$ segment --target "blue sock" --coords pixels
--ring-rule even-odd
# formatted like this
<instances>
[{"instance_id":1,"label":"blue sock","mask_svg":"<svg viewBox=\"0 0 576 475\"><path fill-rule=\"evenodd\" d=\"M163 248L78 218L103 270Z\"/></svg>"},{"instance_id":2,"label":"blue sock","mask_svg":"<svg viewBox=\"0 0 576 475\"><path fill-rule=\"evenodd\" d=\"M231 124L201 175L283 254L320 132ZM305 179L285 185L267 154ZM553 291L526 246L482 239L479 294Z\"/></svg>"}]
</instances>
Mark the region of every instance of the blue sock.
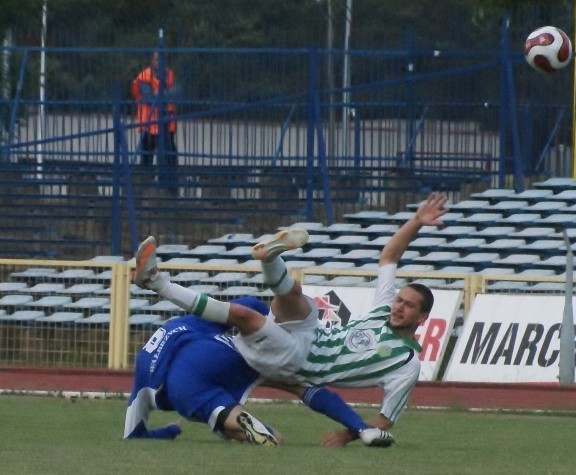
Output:
<instances>
[{"instance_id":1,"label":"blue sock","mask_svg":"<svg viewBox=\"0 0 576 475\"><path fill-rule=\"evenodd\" d=\"M180 427L176 424L171 424L165 427L157 429L147 429L145 424L142 420L135 428L132 432L128 437L129 438L163 439L173 439L179 435L182 432Z\"/></svg>"},{"instance_id":2,"label":"blue sock","mask_svg":"<svg viewBox=\"0 0 576 475\"><path fill-rule=\"evenodd\" d=\"M365 423L359 415L337 394L328 390L323 387L310 387L305 390L301 398L306 405L315 411L325 415L345 426L349 430L357 435L360 430L370 427L370 425Z\"/></svg>"}]
</instances>

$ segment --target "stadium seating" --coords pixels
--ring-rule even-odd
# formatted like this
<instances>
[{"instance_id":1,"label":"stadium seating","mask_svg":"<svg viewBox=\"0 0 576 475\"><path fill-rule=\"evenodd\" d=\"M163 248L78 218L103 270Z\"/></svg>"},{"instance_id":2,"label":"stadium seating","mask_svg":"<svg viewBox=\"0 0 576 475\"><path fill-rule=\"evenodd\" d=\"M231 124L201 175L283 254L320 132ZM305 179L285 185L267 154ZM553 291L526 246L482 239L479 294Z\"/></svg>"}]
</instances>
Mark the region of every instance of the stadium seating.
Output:
<instances>
[{"instance_id":1,"label":"stadium seating","mask_svg":"<svg viewBox=\"0 0 576 475\"><path fill-rule=\"evenodd\" d=\"M487 285L487 289L491 291L502 290L509 292L517 291L521 290L523 291L529 288L529 283L524 281L509 281L504 280L500 281L494 282Z\"/></svg>"},{"instance_id":2,"label":"stadium seating","mask_svg":"<svg viewBox=\"0 0 576 475\"><path fill-rule=\"evenodd\" d=\"M50 267L46 267L44 268L29 268L23 271L12 272L10 275L11 280L14 280L18 282L25 282L31 286L37 283L44 282L48 281L49 277L58 273L58 270Z\"/></svg>"},{"instance_id":3,"label":"stadium seating","mask_svg":"<svg viewBox=\"0 0 576 475\"><path fill-rule=\"evenodd\" d=\"M476 227L472 226L464 225L450 225L441 228L431 227L430 230L419 233L419 236L445 237L448 239L452 239L465 236L470 237L477 232Z\"/></svg>"},{"instance_id":4,"label":"stadium seating","mask_svg":"<svg viewBox=\"0 0 576 475\"><path fill-rule=\"evenodd\" d=\"M316 268L323 269L336 269L340 270L351 269L355 268L355 264L354 262L346 261L327 261L322 263Z\"/></svg>"},{"instance_id":5,"label":"stadium seating","mask_svg":"<svg viewBox=\"0 0 576 475\"><path fill-rule=\"evenodd\" d=\"M189 265L196 264L201 262L202 261L198 258L194 257L172 257L162 262L170 263L168 264Z\"/></svg>"},{"instance_id":6,"label":"stadium seating","mask_svg":"<svg viewBox=\"0 0 576 475\"><path fill-rule=\"evenodd\" d=\"M485 244L478 246L482 251L493 251L501 253L507 253L514 249L516 249L526 244L523 239L518 239L500 238L502 239L497 239Z\"/></svg>"},{"instance_id":7,"label":"stadium seating","mask_svg":"<svg viewBox=\"0 0 576 475\"><path fill-rule=\"evenodd\" d=\"M33 322L39 318L45 317L47 315L41 310L18 310L12 313L0 316L1 320L7 321L23 323L28 322Z\"/></svg>"},{"instance_id":8,"label":"stadium seating","mask_svg":"<svg viewBox=\"0 0 576 475\"><path fill-rule=\"evenodd\" d=\"M90 259L90 261L95 262L105 263L124 262L125 260L123 256L115 255L98 255Z\"/></svg>"},{"instance_id":9,"label":"stadium seating","mask_svg":"<svg viewBox=\"0 0 576 475\"><path fill-rule=\"evenodd\" d=\"M239 264L239 259L220 257L222 258L214 258L208 259L202 262L203 264L215 266L233 266Z\"/></svg>"},{"instance_id":10,"label":"stadium seating","mask_svg":"<svg viewBox=\"0 0 576 475\"><path fill-rule=\"evenodd\" d=\"M30 308L41 309L48 313L50 313L58 309L60 309L72 302L72 298L67 296L60 296L50 295L42 297L37 300L28 302L24 304L25 307Z\"/></svg>"},{"instance_id":11,"label":"stadium seating","mask_svg":"<svg viewBox=\"0 0 576 475\"><path fill-rule=\"evenodd\" d=\"M453 274L461 274L472 273L476 271L473 267L459 266L449 265L447 266L441 267L434 269L437 271L442 273Z\"/></svg>"},{"instance_id":12,"label":"stadium seating","mask_svg":"<svg viewBox=\"0 0 576 475\"><path fill-rule=\"evenodd\" d=\"M95 274L93 269L88 269L74 268L65 270L59 273L49 275L48 278L50 281L68 283L73 283L85 278L93 278Z\"/></svg>"},{"instance_id":13,"label":"stadium seating","mask_svg":"<svg viewBox=\"0 0 576 475\"><path fill-rule=\"evenodd\" d=\"M312 231L318 232L322 234L327 234L333 238L337 237L350 232L357 231L361 229L361 225L358 223L336 223L331 225L318 228Z\"/></svg>"},{"instance_id":14,"label":"stadium seating","mask_svg":"<svg viewBox=\"0 0 576 475\"><path fill-rule=\"evenodd\" d=\"M434 271L434 265L430 264L410 264L412 263L403 264L401 261L398 266L398 269L403 271L410 272L430 272ZM372 268L376 269L377 264L374 264Z\"/></svg>"},{"instance_id":15,"label":"stadium seating","mask_svg":"<svg viewBox=\"0 0 576 475\"><path fill-rule=\"evenodd\" d=\"M489 212L497 212L502 213L505 217L511 214L521 213L527 211L529 207L528 201L516 200L502 200L488 206L486 209Z\"/></svg>"},{"instance_id":16,"label":"stadium seating","mask_svg":"<svg viewBox=\"0 0 576 475\"><path fill-rule=\"evenodd\" d=\"M550 227L540 226L535 227L525 227L518 231L511 232L508 237L515 238L520 238L525 239L527 243L539 240L543 238L549 238L560 237L560 234L556 232L554 228Z\"/></svg>"},{"instance_id":17,"label":"stadium seating","mask_svg":"<svg viewBox=\"0 0 576 475\"><path fill-rule=\"evenodd\" d=\"M300 253L297 255L298 260L303 260L314 261L318 263L325 263L333 260L337 256L341 254L341 250L337 249L325 247L317 247L308 251Z\"/></svg>"},{"instance_id":18,"label":"stadium seating","mask_svg":"<svg viewBox=\"0 0 576 475\"><path fill-rule=\"evenodd\" d=\"M70 286L57 292L60 294L75 296L80 296L78 295L87 296L96 293L104 288L104 284L92 283L77 283Z\"/></svg>"},{"instance_id":19,"label":"stadium seating","mask_svg":"<svg viewBox=\"0 0 576 475\"><path fill-rule=\"evenodd\" d=\"M506 226L502 225L500 226L489 226L482 229L474 233L474 237L480 237L484 238L488 243L499 238L506 238L516 230L513 226Z\"/></svg>"},{"instance_id":20,"label":"stadium seating","mask_svg":"<svg viewBox=\"0 0 576 475\"><path fill-rule=\"evenodd\" d=\"M342 235L323 241L322 244L323 247L332 247L338 249L343 253L362 246L365 241L366 243L369 239L367 235L359 234L342 234Z\"/></svg>"},{"instance_id":21,"label":"stadium seating","mask_svg":"<svg viewBox=\"0 0 576 475\"><path fill-rule=\"evenodd\" d=\"M366 263L373 262L377 262L379 258L380 251L375 249L354 249L346 253L337 256L338 261L342 261L351 262L353 266L357 266Z\"/></svg>"},{"instance_id":22,"label":"stadium seating","mask_svg":"<svg viewBox=\"0 0 576 475\"><path fill-rule=\"evenodd\" d=\"M253 234L247 233L232 233L223 235L217 238L210 239L206 242L209 244L218 245L223 245L229 248L241 245L250 245L254 244L254 238Z\"/></svg>"},{"instance_id":23,"label":"stadium seating","mask_svg":"<svg viewBox=\"0 0 576 475\"><path fill-rule=\"evenodd\" d=\"M446 208L452 211L461 211L467 214L481 213L486 211L486 209L490 206L490 202L487 200L465 200L454 203L447 203Z\"/></svg>"},{"instance_id":24,"label":"stadium seating","mask_svg":"<svg viewBox=\"0 0 576 475\"><path fill-rule=\"evenodd\" d=\"M479 212L467 216L460 219L458 223L472 225L478 227L487 227L491 225L502 218L504 214L500 213Z\"/></svg>"},{"instance_id":25,"label":"stadium seating","mask_svg":"<svg viewBox=\"0 0 576 475\"><path fill-rule=\"evenodd\" d=\"M68 304L63 307L69 310L74 310L83 311L86 313L91 313L109 304L109 298L103 297L83 297L74 302Z\"/></svg>"},{"instance_id":26,"label":"stadium seating","mask_svg":"<svg viewBox=\"0 0 576 475\"><path fill-rule=\"evenodd\" d=\"M110 322L110 313L98 312L100 313L95 313L85 318L74 320L75 325L87 325L91 326L96 325L100 326L105 325L107 326Z\"/></svg>"},{"instance_id":27,"label":"stadium seating","mask_svg":"<svg viewBox=\"0 0 576 475\"><path fill-rule=\"evenodd\" d=\"M547 200L552 201L563 201L567 203L567 205L571 205L576 204L576 189L565 189L547 197Z\"/></svg>"},{"instance_id":28,"label":"stadium seating","mask_svg":"<svg viewBox=\"0 0 576 475\"><path fill-rule=\"evenodd\" d=\"M326 283L322 285L327 285L333 287L352 287L365 286L368 282L366 278L361 276L338 276L331 279L326 279Z\"/></svg>"},{"instance_id":29,"label":"stadium seating","mask_svg":"<svg viewBox=\"0 0 576 475\"><path fill-rule=\"evenodd\" d=\"M228 250L226 253L226 256L237 259L238 261L243 262L247 261L252 259L252 246L248 245L240 245Z\"/></svg>"},{"instance_id":30,"label":"stadium seating","mask_svg":"<svg viewBox=\"0 0 576 475\"><path fill-rule=\"evenodd\" d=\"M390 215L384 211L358 211L360 212L344 214L344 219L349 222L353 223L357 223L363 225L384 224L389 225L389 219Z\"/></svg>"},{"instance_id":31,"label":"stadium seating","mask_svg":"<svg viewBox=\"0 0 576 475\"><path fill-rule=\"evenodd\" d=\"M482 246L486 244L486 239L482 238L472 238L466 237L464 238L458 238L446 244L446 248L452 249L459 252L463 253L478 252Z\"/></svg>"},{"instance_id":32,"label":"stadium seating","mask_svg":"<svg viewBox=\"0 0 576 475\"><path fill-rule=\"evenodd\" d=\"M515 272L514 268L510 267L488 267L483 269L478 272L481 275L511 275L515 273Z\"/></svg>"},{"instance_id":33,"label":"stadium seating","mask_svg":"<svg viewBox=\"0 0 576 475\"><path fill-rule=\"evenodd\" d=\"M558 231L562 229L567 227L571 227L574 223L576 218L576 214L559 213L555 213L547 216L539 221L539 224L546 226L550 226L554 227Z\"/></svg>"},{"instance_id":34,"label":"stadium seating","mask_svg":"<svg viewBox=\"0 0 576 475\"><path fill-rule=\"evenodd\" d=\"M518 251L521 252L531 253L533 252L539 255L548 255L546 256L556 255L566 252L566 247L564 241L560 239L540 239L542 240L535 241L522 245L518 247Z\"/></svg>"},{"instance_id":35,"label":"stadium seating","mask_svg":"<svg viewBox=\"0 0 576 475\"><path fill-rule=\"evenodd\" d=\"M36 323L49 324L62 324L71 323L84 317L81 312L65 312L59 311L50 315L42 317L36 318Z\"/></svg>"},{"instance_id":36,"label":"stadium seating","mask_svg":"<svg viewBox=\"0 0 576 475\"><path fill-rule=\"evenodd\" d=\"M411 250L417 250L421 252L426 251L428 252L433 251L437 251L446 247L447 239L444 237L418 237L411 242L409 246Z\"/></svg>"},{"instance_id":37,"label":"stadium seating","mask_svg":"<svg viewBox=\"0 0 576 475\"><path fill-rule=\"evenodd\" d=\"M499 254L491 252L471 252L465 256L454 259L452 262L453 265L459 265L470 266L474 267L478 271L479 271L485 268L493 266L495 260L499 259Z\"/></svg>"},{"instance_id":38,"label":"stadium seating","mask_svg":"<svg viewBox=\"0 0 576 475\"><path fill-rule=\"evenodd\" d=\"M12 306L21 305L30 302L34 299L32 295L24 294L8 294L0 298L0 305L7 306Z\"/></svg>"},{"instance_id":39,"label":"stadium seating","mask_svg":"<svg viewBox=\"0 0 576 475\"><path fill-rule=\"evenodd\" d=\"M538 255L530 254L517 254L511 253L502 258L496 259L492 263L498 266L511 267L517 272L530 268L540 262L540 258Z\"/></svg>"},{"instance_id":40,"label":"stadium seating","mask_svg":"<svg viewBox=\"0 0 576 475\"><path fill-rule=\"evenodd\" d=\"M203 244L179 253L177 257L196 257L203 261L213 258L218 258L223 257L226 253L227 250L225 245Z\"/></svg>"},{"instance_id":41,"label":"stadium seating","mask_svg":"<svg viewBox=\"0 0 576 475\"><path fill-rule=\"evenodd\" d=\"M241 297L247 295L253 295L260 290L257 286L237 285L227 287L222 290L219 290L212 293L213 297L224 300L230 300Z\"/></svg>"},{"instance_id":42,"label":"stadium seating","mask_svg":"<svg viewBox=\"0 0 576 475\"><path fill-rule=\"evenodd\" d=\"M528 213L536 213L542 216L547 216L550 214L558 212L562 210L568 206L567 202L563 201L541 201L524 208L524 211Z\"/></svg>"},{"instance_id":43,"label":"stadium seating","mask_svg":"<svg viewBox=\"0 0 576 475\"><path fill-rule=\"evenodd\" d=\"M64 283L51 283L45 282L43 283L39 283L25 290L26 293L33 294L40 294L44 295L55 294L59 293L66 288Z\"/></svg>"},{"instance_id":44,"label":"stadium seating","mask_svg":"<svg viewBox=\"0 0 576 475\"><path fill-rule=\"evenodd\" d=\"M0 294L3 294L17 291L20 292L24 291L28 288L28 284L25 282L15 282L9 281L7 282L0 282Z\"/></svg>"},{"instance_id":45,"label":"stadium seating","mask_svg":"<svg viewBox=\"0 0 576 475\"><path fill-rule=\"evenodd\" d=\"M130 327L141 326L147 327L148 326L160 326L163 322L162 317L157 314L134 314L129 316L128 322Z\"/></svg>"},{"instance_id":46,"label":"stadium seating","mask_svg":"<svg viewBox=\"0 0 576 475\"><path fill-rule=\"evenodd\" d=\"M183 253L189 250L189 246L185 244L161 244L157 246L157 256L164 262L172 258L179 257Z\"/></svg>"},{"instance_id":47,"label":"stadium seating","mask_svg":"<svg viewBox=\"0 0 576 475\"><path fill-rule=\"evenodd\" d=\"M540 182L533 183L532 187L539 189L546 189L550 190L554 193L557 193L563 190L568 189L576 189L576 181L572 178L556 177L552 177Z\"/></svg>"},{"instance_id":48,"label":"stadium seating","mask_svg":"<svg viewBox=\"0 0 576 475\"><path fill-rule=\"evenodd\" d=\"M248 277L248 274L244 272L220 272L210 276L202 279L199 281L203 284L222 285L230 286L237 285L244 279Z\"/></svg>"},{"instance_id":49,"label":"stadium seating","mask_svg":"<svg viewBox=\"0 0 576 475\"><path fill-rule=\"evenodd\" d=\"M435 268L449 265L461 256L458 252L450 251L434 251L424 255L416 257L412 259L414 263L420 263L433 265Z\"/></svg>"},{"instance_id":50,"label":"stadium seating","mask_svg":"<svg viewBox=\"0 0 576 475\"><path fill-rule=\"evenodd\" d=\"M508 200L513 200L528 201L529 204L534 204L537 202L545 200L551 197L553 194L552 190L546 189L528 189L519 193L515 193L507 195L506 198Z\"/></svg>"},{"instance_id":51,"label":"stadium seating","mask_svg":"<svg viewBox=\"0 0 576 475\"><path fill-rule=\"evenodd\" d=\"M506 198L511 195L514 195L514 189L507 189L489 188L481 192L471 193L471 198L478 199L482 200L485 199L493 203Z\"/></svg>"},{"instance_id":52,"label":"stadium seating","mask_svg":"<svg viewBox=\"0 0 576 475\"><path fill-rule=\"evenodd\" d=\"M363 234L367 236L371 239L375 237L385 236L386 235L391 236L400 226L396 224L371 224L366 227L362 227L357 229L350 230L349 233L359 233Z\"/></svg>"},{"instance_id":53,"label":"stadium seating","mask_svg":"<svg viewBox=\"0 0 576 475\"><path fill-rule=\"evenodd\" d=\"M204 279L209 278L209 273L206 271L183 271L171 276L172 281L181 285L187 286L200 283Z\"/></svg>"}]
</instances>

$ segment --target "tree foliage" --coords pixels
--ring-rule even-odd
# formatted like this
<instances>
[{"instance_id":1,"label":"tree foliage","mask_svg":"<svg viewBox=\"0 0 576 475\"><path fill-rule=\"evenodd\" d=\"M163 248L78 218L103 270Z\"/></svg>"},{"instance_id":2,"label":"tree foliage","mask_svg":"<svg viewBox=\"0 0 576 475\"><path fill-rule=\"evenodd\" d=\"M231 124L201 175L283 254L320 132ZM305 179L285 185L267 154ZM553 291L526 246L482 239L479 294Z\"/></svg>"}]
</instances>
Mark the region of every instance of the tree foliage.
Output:
<instances>
[{"instance_id":1,"label":"tree foliage","mask_svg":"<svg viewBox=\"0 0 576 475\"><path fill-rule=\"evenodd\" d=\"M4 0L0 20L0 34L9 28L20 32L18 43L38 44L42 5L46 1L48 8L48 45L53 46L129 46L151 47L156 45L159 28L164 29L166 36L166 45L170 47L307 47L314 44L320 47L327 46L327 33L330 25L334 34L333 49L343 49L344 41L346 0L202 0L43 0ZM483 34L507 12L523 23L536 20L572 29L572 0L418 0L401 2L397 0L354 0L353 5L351 47L357 49L372 49L405 47L410 42L414 47L445 48L467 48L486 45ZM327 17L330 9L333 16Z\"/></svg>"}]
</instances>

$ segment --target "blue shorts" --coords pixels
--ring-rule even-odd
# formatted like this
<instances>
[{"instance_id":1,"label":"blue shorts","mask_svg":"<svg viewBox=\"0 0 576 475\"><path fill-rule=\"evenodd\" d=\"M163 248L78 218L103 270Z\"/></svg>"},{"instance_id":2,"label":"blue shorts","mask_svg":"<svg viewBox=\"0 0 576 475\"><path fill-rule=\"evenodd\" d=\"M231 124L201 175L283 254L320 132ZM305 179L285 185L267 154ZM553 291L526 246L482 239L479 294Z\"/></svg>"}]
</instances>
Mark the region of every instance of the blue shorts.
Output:
<instances>
[{"instance_id":1,"label":"blue shorts","mask_svg":"<svg viewBox=\"0 0 576 475\"><path fill-rule=\"evenodd\" d=\"M164 400L170 405L165 408L174 410L187 419L207 423L214 429L217 416L222 409L231 405L243 404L251 391L258 381L259 375L251 369L236 350L228 347L214 340L202 339L187 344L180 349L171 364L166 377L165 383L157 402Z\"/></svg>"}]
</instances>

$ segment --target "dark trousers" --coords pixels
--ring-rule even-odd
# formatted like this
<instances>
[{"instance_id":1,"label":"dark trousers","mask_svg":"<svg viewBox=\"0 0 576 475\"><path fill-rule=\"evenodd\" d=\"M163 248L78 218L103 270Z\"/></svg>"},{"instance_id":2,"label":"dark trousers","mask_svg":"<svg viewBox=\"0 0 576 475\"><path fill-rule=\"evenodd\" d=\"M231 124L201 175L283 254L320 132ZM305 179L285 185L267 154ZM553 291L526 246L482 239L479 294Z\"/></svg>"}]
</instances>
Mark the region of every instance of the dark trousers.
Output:
<instances>
[{"instance_id":1,"label":"dark trousers","mask_svg":"<svg viewBox=\"0 0 576 475\"><path fill-rule=\"evenodd\" d=\"M160 136L146 132L143 133L141 141L141 165L147 167L152 168L155 152L158 156L157 162L159 173L159 182L165 186L171 191L177 193L178 191L178 172L177 168L178 162L178 158L174 132L169 132L166 127L165 132L165 145L163 148L163 157L161 157L159 152L162 152L160 141Z\"/></svg>"}]
</instances>

